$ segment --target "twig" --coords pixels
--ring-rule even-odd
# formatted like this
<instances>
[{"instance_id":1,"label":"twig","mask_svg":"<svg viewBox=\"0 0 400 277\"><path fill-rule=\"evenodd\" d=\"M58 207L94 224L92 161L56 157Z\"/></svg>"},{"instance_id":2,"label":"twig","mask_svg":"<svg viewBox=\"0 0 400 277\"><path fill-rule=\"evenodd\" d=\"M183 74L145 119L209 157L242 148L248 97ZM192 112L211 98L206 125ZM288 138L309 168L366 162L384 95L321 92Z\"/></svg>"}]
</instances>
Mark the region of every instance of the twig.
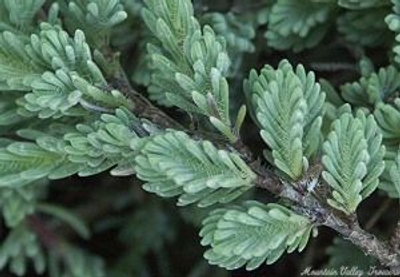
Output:
<instances>
[{"instance_id":1,"label":"twig","mask_svg":"<svg viewBox=\"0 0 400 277\"><path fill-rule=\"evenodd\" d=\"M361 248L365 253L374 257L383 265L397 270L400 269L400 254L386 242L380 240L360 227L356 219L355 215L348 217L323 205L311 194L304 195L297 190L292 186L285 184L273 175L267 174L258 178L257 185L282 198L289 200L293 203L292 209L308 218L317 225L325 226L335 230L345 238L350 240L353 244Z\"/></svg>"},{"instance_id":2,"label":"twig","mask_svg":"<svg viewBox=\"0 0 400 277\"><path fill-rule=\"evenodd\" d=\"M132 98L134 102L134 108L133 112L140 115L141 117L146 118L152 121L152 122L165 128L171 128L179 130L184 130L185 128L179 123L173 119L160 109L156 107L146 98L132 87L124 71L120 67L119 73L114 76L115 82L113 82L117 85L117 89L126 95Z\"/></svg>"}]
</instances>

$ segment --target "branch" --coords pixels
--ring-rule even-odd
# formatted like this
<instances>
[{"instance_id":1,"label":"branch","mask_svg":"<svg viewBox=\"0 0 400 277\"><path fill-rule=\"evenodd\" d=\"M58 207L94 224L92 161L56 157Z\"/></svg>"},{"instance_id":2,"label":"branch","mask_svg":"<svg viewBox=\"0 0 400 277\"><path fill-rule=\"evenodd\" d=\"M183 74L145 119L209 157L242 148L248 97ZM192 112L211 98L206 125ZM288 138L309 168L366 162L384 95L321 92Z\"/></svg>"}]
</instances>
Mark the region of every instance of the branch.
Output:
<instances>
[{"instance_id":1,"label":"branch","mask_svg":"<svg viewBox=\"0 0 400 277\"><path fill-rule=\"evenodd\" d=\"M185 129L182 125L172 118L159 108L153 105L148 99L138 92L132 87L126 74L122 67L119 63L119 61L115 61L118 63L114 72L111 77L111 83L119 90L127 96L133 100L134 104L133 112L138 115L149 120L158 125L165 128L172 128L178 130L183 130Z\"/></svg>"},{"instance_id":2,"label":"branch","mask_svg":"<svg viewBox=\"0 0 400 277\"><path fill-rule=\"evenodd\" d=\"M304 195L300 185L289 185L283 182L273 173L269 171L265 171L264 175L259 176L257 182L257 186L266 190L275 195L288 200L295 205L290 208L307 217L318 225L326 226L340 233L344 238L348 239L355 245L361 248L365 254L373 256L383 265L396 270L400 270L400 254L399 250L400 240L400 224L397 225L396 231L392 239L392 246L364 230L358 224L356 215L350 217L328 207L323 204L313 195L308 193ZM300 180L298 184L302 182Z\"/></svg>"},{"instance_id":3,"label":"branch","mask_svg":"<svg viewBox=\"0 0 400 277\"><path fill-rule=\"evenodd\" d=\"M361 248L365 253L374 257L383 265L396 270L400 268L400 255L398 251L387 243L378 239L373 235L362 229L358 224L356 215L346 216L321 202L321 198L314 194L309 193L304 187L304 183L308 177L319 178L319 175L322 170L322 165L318 162L306 173L304 178L296 183L292 184L287 183L282 180L271 170L265 167L261 166L247 146L240 140L230 146L242 155L253 170L258 175L256 183L257 186L266 190L272 194L281 198L288 200L293 204L292 209L305 216L318 225L326 226L336 231L355 245ZM187 131L184 127L154 105L142 95L132 88L126 75L121 66L113 77L118 89L133 99L135 104L134 112L140 116L148 119L164 128L172 128ZM400 226L399 224L396 239L396 244L400 246Z\"/></svg>"},{"instance_id":4,"label":"branch","mask_svg":"<svg viewBox=\"0 0 400 277\"><path fill-rule=\"evenodd\" d=\"M333 229L351 241L355 245L361 248L365 253L374 257L383 265L395 270L400 270L400 254L387 243L378 239L373 235L367 232L361 228L357 222L350 226L344 223L342 220L331 214L326 220L323 224L324 225Z\"/></svg>"}]
</instances>

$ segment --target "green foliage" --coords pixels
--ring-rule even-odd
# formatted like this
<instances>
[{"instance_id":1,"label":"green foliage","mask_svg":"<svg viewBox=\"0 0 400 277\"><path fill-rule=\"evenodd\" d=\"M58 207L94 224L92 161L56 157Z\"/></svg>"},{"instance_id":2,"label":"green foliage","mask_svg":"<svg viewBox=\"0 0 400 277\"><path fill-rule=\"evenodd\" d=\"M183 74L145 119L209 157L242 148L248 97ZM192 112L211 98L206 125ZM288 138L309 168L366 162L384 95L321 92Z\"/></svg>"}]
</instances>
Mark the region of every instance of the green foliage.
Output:
<instances>
[{"instance_id":1,"label":"green foliage","mask_svg":"<svg viewBox=\"0 0 400 277\"><path fill-rule=\"evenodd\" d=\"M362 76L359 81L351 83L347 83L341 87L343 98L350 103L357 106L365 106L374 108L374 106L381 102L390 102L397 97L397 91L400 86L400 72L393 66L389 66L385 68L380 68L378 72L374 72L370 74Z\"/></svg>"},{"instance_id":2,"label":"green foliage","mask_svg":"<svg viewBox=\"0 0 400 277\"><path fill-rule=\"evenodd\" d=\"M394 105L380 103L377 107L374 114L381 129L382 134L385 139L390 143L390 142L394 143L398 143L400 136L399 130L396 127L400 121L400 99L396 98L394 101Z\"/></svg>"},{"instance_id":3,"label":"green foliage","mask_svg":"<svg viewBox=\"0 0 400 277\"><path fill-rule=\"evenodd\" d=\"M67 133L64 137L63 151L68 155L68 161L80 165L79 176L87 176L99 173L113 167L111 174L118 176L125 176L133 174L133 158L143 142L135 131L135 127L139 134L144 132L141 128L137 118L125 109L117 109L115 115L103 114L99 120L89 125L81 124L77 125L76 132ZM45 138L39 142L44 146L48 141L51 148L54 142L51 138ZM135 149L130 148L132 141L137 141Z\"/></svg>"},{"instance_id":4,"label":"green foliage","mask_svg":"<svg viewBox=\"0 0 400 277\"><path fill-rule=\"evenodd\" d=\"M180 195L178 205L187 205L196 202L202 207L212 205L216 203L228 203L242 194L253 186L256 176L240 157L234 153L230 153L224 150L218 150L213 144L208 141L198 141L192 140L189 136L182 132L170 132L165 134L157 135L152 138L144 145L136 159L135 170L139 178L147 182L143 188L148 191L164 197L171 197Z\"/></svg>"},{"instance_id":5,"label":"green foliage","mask_svg":"<svg viewBox=\"0 0 400 277\"><path fill-rule=\"evenodd\" d=\"M386 7L380 8L375 7L370 10L364 10L348 11L338 18L337 25L338 23L338 31L342 33L347 40L352 43L360 44L364 46L370 47L387 44L391 42L391 35L384 20L388 13L388 9Z\"/></svg>"},{"instance_id":6,"label":"green foliage","mask_svg":"<svg viewBox=\"0 0 400 277\"><path fill-rule=\"evenodd\" d=\"M21 31L23 32L32 31L32 27L35 23L34 18L37 13L42 7L45 1L43 0L0 0L0 16L1 20L0 27L0 31Z\"/></svg>"},{"instance_id":7,"label":"green foliage","mask_svg":"<svg viewBox=\"0 0 400 277\"><path fill-rule=\"evenodd\" d=\"M0 148L0 187L12 187L25 185L35 180L38 180L54 173L54 171L60 170L64 170L64 159L62 155L45 150L34 143L20 142L13 142L5 148Z\"/></svg>"},{"instance_id":8,"label":"green foliage","mask_svg":"<svg viewBox=\"0 0 400 277\"><path fill-rule=\"evenodd\" d=\"M229 112L229 86L226 78L230 64L230 60L227 54L225 39L216 36L212 28L207 25L201 28L198 21L193 17L193 8L189 2L181 0L165 1L150 1L146 1L148 8L143 9L143 17L149 29L158 40L158 45L148 44L148 51L152 61L152 75L149 90L150 97L160 104L168 106L174 105L190 113L200 114L209 118L213 126L227 137L232 142L236 141L236 137L230 129L231 124Z\"/></svg>"},{"instance_id":9,"label":"green foliage","mask_svg":"<svg viewBox=\"0 0 400 277\"><path fill-rule=\"evenodd\" d=\"M42 65L33 63L30 57L26 53L23 38L13 33L7 31L0 34L0 87L2 91L7 90L26 90L34 79L41 75L44 69Z\"/></svg>"},{"instance_id":10,"label":"green foliage","mask_svg":"<svg viewBox=\"0 0 400 277\"><path fill-rule=\"evenodd\" d=\"M332 130L323 146L324 153L322 160L325 170L322 175L327 184L333 189L331 197L327 202L332 206L346 213L354 213L359 203L376 189L379 182L378 179L382 173L384 168L383 157L385 148L381 147L382 136L379 132L375 121L372 116L366 117L361 111L355 119L351 114L346 113L332 123Z\"/></svg>"},{"instance_id":11,"label":"green foliage","mask_svg":"<svg viewBox=\"0 0 400 277\"><path fill-rule=\"evenodd\" d=\"M320 143L320 131L322 119L323 106L325 95L320 89L320 85L315 82L315 77L313 73L306 73L304 67L300 65L294 70L288 61L282 61L276 70L269 66L265 66L261 71L259 76L255 70L251 71L249 78L245 83L245 90L253 105L255 110L255 115L261 128L261 135L263 139L271 149L271 153L267 152L267 158L275 164L280 170L286 174L293 180L299 179L308 168L310 158L318 150Z\"/></svg>"},{"instance_id":12,"label":"green foliage","mask_svg":"<svg viewBox=\"0 0 400 277\"><path fill-rule=\"evenodd\" d=\"M15 227L19 224L25 219L27 215L34 213L38 199L44 187L48 183L43 180L35 181L24 186L20 186L0 187L0 205L3 216L5 222L8 227Z\"/></svg>"},{"instance_id":13,"label":"green foliage","mask_svg":"<svg viewBox=\"0 0 400 277\"><path fill-rule=\"evenodd\" d=\"M391 31L395 32L396 36L395 38L396 42L396 43L393 48L393 51L395 54L394 60L398 63L400 63L400 46L398 45L400 41L400 16L399 18L400 10L400 2L396 0L392 0L393 8L393 13L388 15L385 19L386 22L388 26Z\"/></svg>"},{"instance_id":14,"label":"green foliage","mask_svg":"<svg viewBox=\"0 0 400 277\"><path fill-rule=\"evenodd\" d=\"M74 31L78 29L82 30L87 36L89 43L94 47L101 48L108 44L112 27L124 21L127 17L127 13L125 12L120 0L75 0L70 0L66 1L58 1L60 4L60 10L64 18L66 25L70 31Z\"/></svg>"},{"instance_id":15,"label":"green foliage","mask_svg":"<svg viewBox=\"0 0 400 277\"><path fill-rule=\"evenodd\" d=\"M128 243L131 247L126 251L118 262L113 268L112 272L116 273L108 276L137 276L141 277L147 276L151 276L151 270L155 262L161 268L160 276L166 277L169 276L173 277L173 273L171 273L166 262L170 252L170 244L177 239L176 229L170 227L175 223L169 215L170 212L164 204L156 199L148 199L147 203L142 203L140 207L121 221L121 228L117 239L124 244ZM150 253L156 258L150 262L146 261L145 256Z\"/></svg>"},{"instance_id":16,"label":"green foliage","mask_svg":"<svg viewBox=\"0 0 400 277\"><path fill-rule=\"evenodd\" d=\"M137 148L143 143L134 130L136 122L136 128L140 128L138 121L129 111L122 109L117 109L115 115L103 114L100 119L89 125L83 124L77 124L76 131L67 133L64 137L58 138L40 133L36 134L33 130L25 130L25 135L38 136L36 143L28 142L12 142L4 148L0 148L0 186L21 186L45 177L52 179L63 178L77 173L81 176L87 176L99 173L117 165L112 171L113 175L123 176L132 174L134 150L130 148L131 141L136 139ZM143 133L142 129L137 130Z\"/></svg>"},{"instance_id":17,"label":"green foliage","mask_svg":"<svg viewBox=\"0 0 400 277\"><path fill-rule=\"evenodd\" d=\"M364 73L360 80L356 82L346 84L341 87L343 98L355 106L360 107L369 108L373 113L383 138L384 143L386 147L385 161L386 165L384 175L383 173L379 187L388 193L392 197L397 197L397 193L390 176L390 171L395 159L400 139L400 135L398 128L400 121L399 103L398 94L400 75L399 71L392 65L384 68L380 68L378 72L370 71L365 63L361 69Z\"/></svg>"},{"instance_id":18,"label":"green foliage","mask_svg":"<svg viewBox=\"0 0 400 277\"><path fill-rule=\"evenodd\" d=\"M28 265L28 259L32 260L36 273L43 273L46 267L46 263L43 249L42 249L36 235L23 224L15 227L3 242L0 248L0 269L4 268L8 263L9 265L10 271L19 276L22 276L26 274Z\"/></svg>"},{"instance_id":19,"label":"green foliage","mask_svg":"<svg viewBox=\"0 0 400 277\"><path fill-rule=\"evenodd\" d=\"M387 5L391 4L389 0L338 0L338 4L343 7L349 9L357 10L362 9L373 8Z\"/></svg>"},{"instance_id":20,"label":"green foliage","mask_svg":"<svg viewBox=\"0 0 400 277\"><path fill-rule=\"evenodd\" d=\"M332 13L335 6L327 1L323 2L302 0L295 1L287 0L278 0L272 7L268 21L268 30L265 35L269 46L279 50L293 49L293 51L298 52L315 46L321 41L328 30Z\"/></svg>"},{"instance_id":21,"label":"green foliage","mask_svg":"<svg viewBox=\"0 0 400 277\"><path fill-rule=\"evenodd\" d=\"M243 20L238 16L233 13L221 14L223 13L209 13L202 16L201 20L203 24L209 24L217 34L222 36L225 38L227 45L227 49L229 53L229 56L233 57L237 54L243 52L254 52L255 48L251 40L255 38L255 31L251 23Z\"/></svg>"},{"instance_id":22,"label":"green foliage","mask_svg":"<svg viewBox=\"0 0 400 277\"><path fill-rule=\"evenodd\" d=\"M398 154L395 163L391 166L390 171L390 176L394 185L395 188L398 194L398 198L400 198L400 154Z\"/></svg>"},{"instance_id":23,"label":"green foliage","mask_svg":"<svg viewBox=\"0 0 400 277\"><path fill-rule=\"evenodd\" d=\"M105 277L105 266L103 261L99 258L93 255L89 255L82 250L77 248L70 248L66 249L63 249L65 253L62 257L58 256L57 253L51 253L49 261L49 272L51 277L56 277L60 276L67 277L79 277L83 276L92 277Z\"/></svg>"},{"instance_id":24,"label":"green foliage","mask_svg":"<svg viewBox=\"0 0 400 277\"><path fill-rule=\"evenodd\" d=\"M241 267L245 265L247 270L251 270L257 268L266 260L267 264L273 263L286 251L290 253L297 249L301 251L304 249L309 239L313 226L307 218L297 215L288 209L276 204L270 204L266 205L253 201L243 203L243 206L239 206L223 209L218 209L211 213L203 222L203 227L199 235L203 237L201 243L203 245L210 245L211 249L206 252L204 256L209 262L231 270Z\"/></svg>"}]
</instances>

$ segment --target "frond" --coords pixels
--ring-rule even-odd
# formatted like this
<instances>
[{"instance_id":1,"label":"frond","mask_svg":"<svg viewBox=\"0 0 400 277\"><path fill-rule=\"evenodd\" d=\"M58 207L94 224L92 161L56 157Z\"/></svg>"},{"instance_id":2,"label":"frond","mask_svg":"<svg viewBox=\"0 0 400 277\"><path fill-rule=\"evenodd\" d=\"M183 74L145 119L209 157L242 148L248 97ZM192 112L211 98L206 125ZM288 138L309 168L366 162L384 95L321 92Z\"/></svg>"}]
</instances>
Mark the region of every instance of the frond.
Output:
<instances>
[{"instance_id":1,"label":"frond","mask_svg":"<svg viewBox=\"0 0 400 277\"><path fill-rule=\"evenodd\" d=\"M94 63L89 45L87 44L85 35L81 30L77 30L72 37L65 31L58 26L53 26L46 23L42 23L40 33L31 35L29 44L27 44L26 49L28 56L37 64L41 64L55 71L59 69L63 69L67 72L72 71L76 71L81 77L90 78L91 82L98 85L105 85L106 81L97 65Z\"/></svg>"},{"instance_id":2,"label":"frond","mask_svg":"<svg viewBox=\"0 0 400 277\"><path fill-rule=\"evenodd\" d=\"M158 41L158 45L149 44L148 51L152 61L152 75L149 90L150 97L160 104L168 106L177 106L185 111L203 115L208 118L215 117L229 129L231 127L229 111L229 87L226 79L230 62L227 53L225 40L217 36L211 27L206 26L202 30L199 23L193 16L193 7L189 0L155 1L146 1L147 8L143 9L142 15L147 26Z\"/></svg>"},{"instance_id":3,"label":"frond","mask_svg":"<svg viewBox=\"0 0 400 277\"><path fill-rule=\"evenodd\" d=\"M30 85L35 78L39 77L41 73L46 69L46 65L37 64L31 61L25 50L25 40L18 36L10 32L7 31L0 34L0 90L29 90Z\"/></svg>"},{"instance_id":4,"label":"frond","mask_svg":"<svg viewBox=\"0 0 400 277\"><path fill-rule=\"evenodd\" d=\"M362 179L363 187L361 194L362 198L364 199L370 195L378 186L379 182L379 178L382 174L385 168L384 155L385 157L385 148L382 143L382 135L373 115L366 116L361 110L357 112L357 118L362 122L364 130L364 134L368 147L369 161L367 164L367 175Z\"/></svg>"},{"instance_id":5,"label":"frond","mask_svg":"<svg viewBox=\"0 0 400 277\"><path fill-rule=\"evenodd\" d=\"M384 20L389 12L387 7L379 8L375 7L371 9L351 11L346 12L337 19L337 26L338 30L350 43L354 43L369 47L372 47L380 45L386 45L391 42L392 36L386 25Z\"/></svg>"},{"instance_id":6,"label":"frond","mask_svg":"<svg viewBox=\"0 0 400 277\"><path fill-rule=\"evenodd\" d=\"M63 166L62 164L64 157L57 153L49 152L41 148L34 143L22 142L13 142L5 148L0 148L0 187L4 187L23 186L35 180L38 180L47 176L58 167Z\"/></svg>"},{"instance_id":7,"label":"frond","mask_svg":"<svg viewBox=\"0 0 400 277\"><path fill-rule=\"evenodd\" d=\"M34 213L35 209L38 199L44 188L47 183L44 179L38 181L29 183L23 186L14 186L0 187L0 205L3 217L7 226L12 228L17 226L19 224L30 214Z\"/></svg>"},{"instance_id":8,"label":"frond","mask_svg":"<svg viewBox=\"0 0 400 277\"><path fill-rule=\"evenodd\" d=\"M48 71L43 74L41 78L37 78L31 85L33 92L25 95L24 98L17 102L33 115L37 114L39 118L57 118L68 115L69 116L81 116L85 114L83 109L78 105L80 100L82 97L82 93L75 88L71 76L66 73L62 70L58 70L54 73Z\"/></svg>"},{"instance_id":9,"label":"frond","mask_svg":"<svg viewBox=\"0 0 400 277\"><path fill-rule=\"evenodd\" d=\"M301 251L305 248L313 228L313 226L308 219L299 215L284 207L277 204L270 204L266 205L253 201L249 201L240 206L232 207L224 209L218 209L212 212L203 222L203 227L199 234L202 238L201 244L205 246L211 246L211 249L207 250L204 255L207 260L211 263L225 268L229 270L236 269L245 265L247 270L252 270L258 267L264 262L271 264L278 260L282 254L286 251L290 253L297 249Z\"/></svg>"},{"instance_id":10,"label":"frond","mask_svg":"<svg viewBox=\"0 0 400 277\"><path fill-rule=\"evenodd\" d=\"M60 10L65 18L67 28L72 32L78 30L82 30L86 35L90 44L94 47L100 48L108 43L111 30L114 26L122 22L127 18L127 14L120 0L72 0L68 1L62 1L68 3L61 3L61 7Z\"/></svg>"},{"instance_id":11,"label":"frond","mask_svg":"<svg viewBox=\"0 0 400 277\"><path fill-rule=\"evenodd\" d=\"M400 123L400 98L396 98L394 101L394 105L384 104L382 103L378 104L374 112L374 115L379 126L386 143L390 145L397 144L400 142L400 131L398 127Z\"/></svg>"},{"instance_id":12,"label":"frond","mask_svg":"<svg viewBox=\"0 0 400 277\"><path fill-rule=\"evenodd\" d=\"M34 18L37 13L41 8L45 1L43 0L0 0L0 31L15 31L20 30L24 32L28 31L32 31L34 25Z\"/></svg>"},{"instance_id":13,"label":"frond","mask_svg":"<svg viewBox=\"0 0 400 277\"><path fill-rule=\"evenodd\" d=\"M13 142L6 147L0 148L0 187L22 186L40 178L60 179L77 173L81 176L87 176L99 173L114 167L111 173L120 176L132 175L134 157L146 140L139 137L136 132L137 128L141 128L137 118L127 110L122 108L116 110L115 115L102 115L101 119L90 124L78 124L75 131L66 132L65 137L55 137L48 134L42 134L36 139L36 143L28 142ZM131 148L134 141L135 148ZM25 129L25 133L30 132ZM35 132L31 129L30 133ZM139 133L144 131L138 130Z\"/></svg>"},{"instance_id":14,"label":"frond","mask_svg":"<svg viewBox=\"0 0 400 277\"><path fill-rule=\"evenodd\" d=\"M282 0L276 2L272 7L272 9L269 15L268 30L265 35L269 46L279 50L284 50L291 49L296 52L313 47L321 41L330 26L330 21L334 6L332 3L325 3L311 2L307 0L300 0L296 1L286 0Z\"/></svg>"},{"instance_id":15,"label":"frond","mask_svg":"<svg viewBox=\"0 0 400 277\"><path fill-rule=\"evenodd\" d=\"M394 55L395 53L394 61L398 63L399 65L400 61L400 10L400 2L397 0L392 0L393 10L392 14L389 14L385 19L385 21L388 26L390 30L394 32L396 36L395 39L395 43L393 49Z\"/></svg>"},{"instance_id":16,"label":"frond","mask_svg":"<svg viewBox=\"0 0 400 277\"><path fill-rule=\"evenodd\" d=\"M152 192L164 197L180 196L178 205L187 205L198 201L198 206L208 206L217 203L226 203L231 201L242 194L253 186L256 176L240 157L234 153L230 153L224 150L219 150L208 141L198 141L192 140L189 136L182 132L167 132L169 133L154 136L143 147L140 153L136 158L135 170L139 179L147 182L144 186L145 190Z\"/></svg>"},{"instance_id":17,"label":"frond","mask_svg":"<svg viewBox=\"0 0 400 277\"><path fill-rule=\"evenodd\" d=\"M332 130L323 146L324 153L322 160L325 170L322 174L323 178L332 189L332 198L328 199L328 203L332 206L348 214L354 213L359 203L376 189L379 177L382 173L384 168L383 158L384 154L384 149L381 145L382 137L378 130L377 125L372 116L367 117L360 111L355 119L350 113L345 113L338 119L333 122L332 126Z\"/></svg>"},{"instance_id":18,"label":"frond","mask_svg":"<svg viewBox=\"0 0 400 277\"><path fill-rule=\"evenodd\" d=\"M318 150L320 143L320 132L325 94L321 92L320 87L315 81L315 77L313 73L306 73L303 67L299 65L295 72L288 62L285 60L281 62L276 70L269 66L265 66L259 75L253 70L250 74L249 78L245 83L245 91L252 103L255 115L261 128L261 135L263 139L271 149L274 163L278 168L286 174L293 180L299 179L302 175L304 169L307 170L308 164L308 159Z\"/></svg>"},{"instance_id":19,"label":"frond","mask_svg":"<svg viewBox=\"0 0 400 277\"><path fill-rule=\"evenodd\" d=\"M76 31L74 37L70 37L68 33L57 27L50 26L49 24L41 24L41 32L37 35L32 35L30 41L25 47L26 53L31 59L33 65L41 65L41 71L36 68L36 72L44 72L39 77L36 73L32 78L24 72L19 72L18 80L25 81L28 77L30 81L23 89L32 91L24 96L25 97L17 102L25 111L20 111L20 114L26 114L30 116L37 116L40 118L59 118L62 116L83 116L85 113L85 108L91 110L96 108L96 105L100 104L105 108L115 109L121 106L132 107L132 102L116 90L107 91L107 83L102 73L98 67L93 61L89 45L86 43L85 36L81 31Z\"/></svg>"},{"instance_id":20,"label":"frond","mask_svg":"<svg viewBox=\"0 0 400 277\"><path fill-rule=\"evenodd\" d=\"M87 176L96 174L107 170L113 167L116 167L110 172L114 175L122 176L131 175L134 173L133 169L134 157L139 149L142 142L135 130L135 125L140 124L135 116L125 109L117 109L115 115L111 115L105 114L101 116L101 119L89 125L82 124L78 124L75 132L71 132L66 134L63 139L62 151L66 153L69 161L80 166L78 174L81 176ZM49 149L58 142L48 136L48 138L39 139L38 142L41 146ZM54 172L49 177L53 179L59 178L66 174L61 171L59 172ZM135 149L130 147L135 140Z\"/></svg>"},{"instance_id":21,"label":"frond","mask_svg":"<svg viewBox=\"0 0 400 277\"><path fill-rule=\"evenodd\" d=\"M25 275L28 270L28 260L32 260L35 271L39 274L43 274L45 270L46 262L45 254L35 233L30 230L26 225L20 223L20 225L12 229L5 240L2 243L0 249L0 269L4 268L8 263L10 271L19 276Z\"/></svg>"},{"instance_id":22,"label":"frond","mask_svg":"<svg viewBox=\"0 0 400 277\"><path fill-rule=\"evenodd\" d=\"M385 68L380 68L377 73L374 72L366 76L362 76L359 81L345 84L341 88L343 98L347 101L357 106L361 106L374 107L377 103L384 102L391 102L393 98L397 97L396 93L400 86L400 72L393 66L391 65Z\"/></svg>"},{"instance_id":23,"label":"frond","mask_svg":"<svg viewBox=\"0 0 400 277\"><path fill-rule=\"evenodd\" d=\"M243 20L238 16L233 13L229 13L225 14L215 12L213 13L208 13L202 16L201 20L202 24L206 24L212 27L215 32L219 35L224 37L226 41L230 57L235 57L238 53L247 52L254 52L255 48L251 40L255 38L255 30L251 23Z\"/></svg>"}]
</instances>

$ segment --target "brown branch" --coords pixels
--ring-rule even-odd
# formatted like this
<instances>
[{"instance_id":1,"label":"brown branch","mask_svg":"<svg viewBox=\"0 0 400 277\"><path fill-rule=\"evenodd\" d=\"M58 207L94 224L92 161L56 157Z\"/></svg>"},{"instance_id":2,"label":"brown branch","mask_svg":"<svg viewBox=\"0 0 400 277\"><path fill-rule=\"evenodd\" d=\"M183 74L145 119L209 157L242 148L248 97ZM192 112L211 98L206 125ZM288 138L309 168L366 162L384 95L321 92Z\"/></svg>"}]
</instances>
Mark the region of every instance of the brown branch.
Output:
<instances>
[{"instance_id":1,"label":"brown branch","mask_svg":"<svg viewBox=\"0 0 400 277\"><path fill-rule=\"evenodd\" d=\"M116 88L129 97L133 100L134 104L133 112L143 118L145 118L158 125L165 128L171 128L179 130L183 130L185 129L182 125L172 118L159 108L155 106L145 97L134 89L131 85L127 76L123 69L119 66L118 70L114 74L112 83L116 86Z\"/></svg>"},{"instance_id":2,"label":"brown branch","mask_svg":"<svg viewBox=\"0 0 400 277\"><path fill-rule=\"evenodd\" d=\"M393 269L400 270L400 256L388 243L377 238L373 235L367 232L360 227L357 223L350 225L350 226L337 217L331 214L326 220L323 224L324 225L333 229L349 240L355 245L361 248L365 253L374 257L383 265Z\"/></svg>"},{"instance_id":3,"label":"brown branch","mask_svg":"<svg viewBox=\"0 0 400 277\"><path fill-rule=\"evenodd\" d=\"M298 213L307 217L316 224L328 227L336 231L345 238L350 240L355 245L361 248L363 252L374 257L383 265L397 270L400 269L400 252L386 242L376 238L373 234L369 233L361 228L357 221L356 215L347 216L329 207L325 206L312 194L303 194L302 191L295 188L296 184L292 186L283 182L271 172L265 172L265 174L258 177L257 186L266 190L273 194L290 201L293 205L291 208ZM398 232L396 236L397 247L400 245L400 225L398 225Z\"/></svg>"}]
</instances>

